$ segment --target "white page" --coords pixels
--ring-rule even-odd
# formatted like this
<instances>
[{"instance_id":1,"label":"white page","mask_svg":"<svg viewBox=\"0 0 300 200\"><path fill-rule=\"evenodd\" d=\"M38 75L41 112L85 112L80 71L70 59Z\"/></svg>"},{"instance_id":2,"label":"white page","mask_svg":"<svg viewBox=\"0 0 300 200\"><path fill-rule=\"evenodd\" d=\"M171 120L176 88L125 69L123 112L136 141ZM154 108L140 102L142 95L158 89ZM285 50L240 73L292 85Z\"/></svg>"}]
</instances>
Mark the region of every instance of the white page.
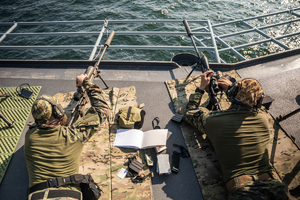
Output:
<instances>
[{"instance_id":1,"label":"white page","mask_svg":"<svg viewBox=\"0 0 300 200\"><path fill-rule=\"evenodd\" d=\"M155 147L156 146L165 146L166 144L167 137L168 131L168 129L153 129L155 130L151 130L144 132L144 136L141 147L142 147L142 149Z\"/></svg>"},{"instance_id":2,"label":"white page","mask_svg":"<svg viewBox=\"0 0 300 200\"><path fill-rule=\"evenodd\" d=\"M119 129L116 134L115 140L114 142L114 146L119 147L123 147L139 149L141 148L141 145L143 137L143 132L139 130L135 129Z\"/></svg>"}]
</instances>

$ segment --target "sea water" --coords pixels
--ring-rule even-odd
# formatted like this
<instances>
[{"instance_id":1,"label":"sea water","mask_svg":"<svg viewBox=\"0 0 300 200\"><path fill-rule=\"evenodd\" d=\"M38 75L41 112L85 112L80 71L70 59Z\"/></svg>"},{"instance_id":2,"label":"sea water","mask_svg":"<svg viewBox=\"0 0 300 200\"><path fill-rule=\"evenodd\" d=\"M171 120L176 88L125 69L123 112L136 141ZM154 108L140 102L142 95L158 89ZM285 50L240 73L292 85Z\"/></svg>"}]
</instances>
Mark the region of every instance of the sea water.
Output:
<instances>
[{"instance_id":1,"label":"sea water","mask_svg":"<svg viewBox=\"0 0 300 200\"><path fill-rule=\"evenodd\" d=\"M57 21L92 20L138 20L142 19L153 20L161 19L176 20L210 20L212 25L226 22L300 7L300 0L294 0L179 0L107 0L41 0L37 1L29 0L0 0L0 22L24 22ZM88 60L93 49L54 49L50 50L38 49L13 49L11 50L0 50L0 59L53 60ZM99 35L73 35L71 36L7 36L0 44L1 46L68 45L94 45ZM115 35L111 45L138 45L161 46L193 46L190 38L186 35L140 35L136 36L124 35ZM194 50L166 50L108 49L102 59L107 60L135 60L158 61L169 61L175 54L186 52L195 54ZM291 21L297 18L287 13L254 20L246 21L253 26L258 27L277 22L289 20L291 23L263 30L267 34L272 37L300 31L300 23ZM12 33L27 32L31 33L46 32L83 32L87 31L100 32L102 24L96 24L38 25L18 26ZM112 24L108 23L108 31L179 31L186 32L182 23L142 23ZM238 52L248 59L283 51L283 48L272 42L266 43L238 49ZM223 39L231 46L237 46L249 42L259 41L266 38L254 32L230 37ZM240 23L213 28L214 34L219 35L249 29ZM300 35L279 40L293 50L300 47ZM224 61L233 63L241 60L236 55L230 52L224 52L219 55ZM0 33L4 33L11 27L1 25ZM211 62L216 62L215 58L204 52ZM101 44L103 44L108 36L105 32ZM196 28L200 25L191 23L190 28ZM219 50L226 47L217 42ZM203 39L202 35L197 38Z\"/></svg>"}]
</instances>

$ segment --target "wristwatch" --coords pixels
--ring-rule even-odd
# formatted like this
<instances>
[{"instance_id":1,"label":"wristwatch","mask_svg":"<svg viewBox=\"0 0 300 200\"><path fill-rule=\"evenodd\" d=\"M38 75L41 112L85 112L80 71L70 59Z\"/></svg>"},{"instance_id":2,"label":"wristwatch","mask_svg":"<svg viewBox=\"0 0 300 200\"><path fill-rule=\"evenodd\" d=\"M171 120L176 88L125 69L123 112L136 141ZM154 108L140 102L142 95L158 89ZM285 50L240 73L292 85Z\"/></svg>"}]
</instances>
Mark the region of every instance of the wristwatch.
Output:
<instances>
[{"instance_id":1,"label":"wristwatch","mask_svg":"<svg viewBox=\"0 0 300 200\"><path fill-rule=\"evenodd\" d=\"M198 86L195 91L196 92L203 94L204 94L204 90L201 90Z\"/></svg>"}]
</instances>

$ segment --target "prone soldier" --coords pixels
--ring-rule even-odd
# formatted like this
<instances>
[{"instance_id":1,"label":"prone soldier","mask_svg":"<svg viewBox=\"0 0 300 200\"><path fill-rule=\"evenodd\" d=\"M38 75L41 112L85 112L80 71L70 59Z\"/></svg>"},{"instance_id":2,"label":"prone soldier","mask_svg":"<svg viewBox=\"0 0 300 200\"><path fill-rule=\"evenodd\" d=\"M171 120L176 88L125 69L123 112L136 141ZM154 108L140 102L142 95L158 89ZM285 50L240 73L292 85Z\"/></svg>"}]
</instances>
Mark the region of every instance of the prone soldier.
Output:
<instances>
[{"instance_id":1,"label":"prone soldier","mask_svg":"<svg viewBox=\"0 0 300 200\"><path fill-rule=\"evenodd\" d=\"M83 116L77 119L72 126L65 126L67 119L65 112L59 104L57 104L56 99L47 95L43 95L35 101L32 107L32 114L36 122L31 125L25 136L24 152L26 160L29 177L28 200L41 199L64 199L71 200L75 199L82 200L82 193L79 184L69 184L60 186L58 179L62 177L64 181L69 177L78 174L80 157L84 145L106 119L109 115L110 111L110 107L105 100L102 90L88 79L86 73L76 77L76 87L83 87L86 91L92 105Z\"/></svg>"},{"instance_id":2,"label":"prone soldier","mask_svg":"<svg viewBox=\"0 0 300 200\"><path fill-rule=\"evenodd\" d=\"M263 98L263 91L259 82L254 79L243 79L234 83L225 78L218 79L218 85L222 87L225 91L232 104L229 109L222 111L218 110L212 111L204 107L200 107L201 98L213 75L213 70L204 72L201 76L201 82L200 87L196 89L195 93L190 96L183 119L203 133L205 133L211 141L214 147L220 162L223 178L231 200L244 199L293 199L293 197L288 193L284 184L273 170L270 163L268 151L269 139L269 128L268 119L261 109L261 105Z\"/></svg>"}]
</instances>

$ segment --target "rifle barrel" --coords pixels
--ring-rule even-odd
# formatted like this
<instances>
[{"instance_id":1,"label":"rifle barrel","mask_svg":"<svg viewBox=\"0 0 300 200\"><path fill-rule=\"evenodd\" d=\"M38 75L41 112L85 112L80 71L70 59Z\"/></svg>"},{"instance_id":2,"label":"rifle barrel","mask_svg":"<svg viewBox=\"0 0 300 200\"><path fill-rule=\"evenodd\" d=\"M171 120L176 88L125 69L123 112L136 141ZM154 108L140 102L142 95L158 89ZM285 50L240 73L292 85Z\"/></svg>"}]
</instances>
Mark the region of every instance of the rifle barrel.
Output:
<instances>
[{"instance_id":1,"label":"rifle barrel","mask_svg":"<svg viewBox=\"0 0 300 200\"><path fill-rule=\"evenodd\" d=\"M193 36L193 34L191 30L187 21L188 20L183 20L183 23L185 27L187 33L189 37Z\"/></svg>"},{"instance_id":2,"label":"rifle barrel","mask_svg":"<svg viewBox=\"0 0 300 200\"><path fill-rule=\"evenodd\" d=\"M103 79L100 74L100 71L98 71L98 67L101 61L106 50L109 46L115 34L115 31L111 31L111 32L108 38L105 43L103 51L99 59L95 65L93 66L89 66L86 71L85 73L90 81L93 82L95 77L98 75L108 89L109 88L108 86ZM68 124L68 126L71 126L75 119L76 120L78 117L79 112L80 108L80 106L84 106L86 102L87 102L89 97L88 97L86 92L82 91L85 93L79 98L79 100L77 103L77 104L73 110L71 118ZM79 88L78 89L79 91Z\"/></svg>"},{"instance_id":3,"label":"rifle barrel","mask_svg":"<svg viewBox=\"0 0 300 200\"><path fill-rule=\"evenodd\" d=\"M201 58L200 54L196 46L195 42L193 38L193 34L191 30L187 21L188 20L183 20L183 23L185 27L186 31L188 35L191 39L195 50L198 56L199 61ZM204 70L202 67L202 71L204 74Z\"/></svg>"},{"instance_id":4,"label":"rifle barrel","mask_svg":"<svg viewBox=\"0 0 300 200\"><path fill-rule=\"evenodd\" d=\"M98 61L95 65L94 67L98 68L99 65L101 60L102 60L102 56L103 57L106 50L109 46L115 34L115 31L111 31L111 32L107 40L106 41L105 46L104 44L104 49Z\"/></svg>"},{"instance_id":5,"label":"rifle barrel","mask_svg":"<svg viewBox=\"0 0 300 200\"><path fill-rule=\"evenodd\" d=\"M192 31L191 30L187 21L188 20L183 20L183 23L185 27L186 31L192 42L195 50L198 56L198 59L197 64L201 65L200 66L203 74L206 71L210 70L207 58L204 56L201 57L201 56L197 48L194 40ZM220 110L222 110L222 108L218 98L217 99L216 94L214 88L211 86L216 85L216 79L212 77L211 76L209 89L210 91L210 101L213 105L214 106L213 109ZM186 78L186 79L190 76L197 66L198 65L196 65L188 75Z\"/></svg>"},{"instance_id":6,"label":"rifle barrel","mask_svg":"<svg viewBox=\"0 0 300 200\"><path fill-rule=\"evenodd\" d=\"M283 116L281 115L275 119L279 122L280 122L294 115L299 112L300 112L300 108L297 109L288 114Z\"/></svg>"},{"instance_id":7,"label":"rifle barrel","mask_svg":"<svg viewBox=\"0 0 300 200\"><path fill-rule=\"evenodd\" d=\"M110 44L115 34L115 31L111 31L111 32L105 44L105 46L109 47Z\"/></svg>"}]
</instances>

